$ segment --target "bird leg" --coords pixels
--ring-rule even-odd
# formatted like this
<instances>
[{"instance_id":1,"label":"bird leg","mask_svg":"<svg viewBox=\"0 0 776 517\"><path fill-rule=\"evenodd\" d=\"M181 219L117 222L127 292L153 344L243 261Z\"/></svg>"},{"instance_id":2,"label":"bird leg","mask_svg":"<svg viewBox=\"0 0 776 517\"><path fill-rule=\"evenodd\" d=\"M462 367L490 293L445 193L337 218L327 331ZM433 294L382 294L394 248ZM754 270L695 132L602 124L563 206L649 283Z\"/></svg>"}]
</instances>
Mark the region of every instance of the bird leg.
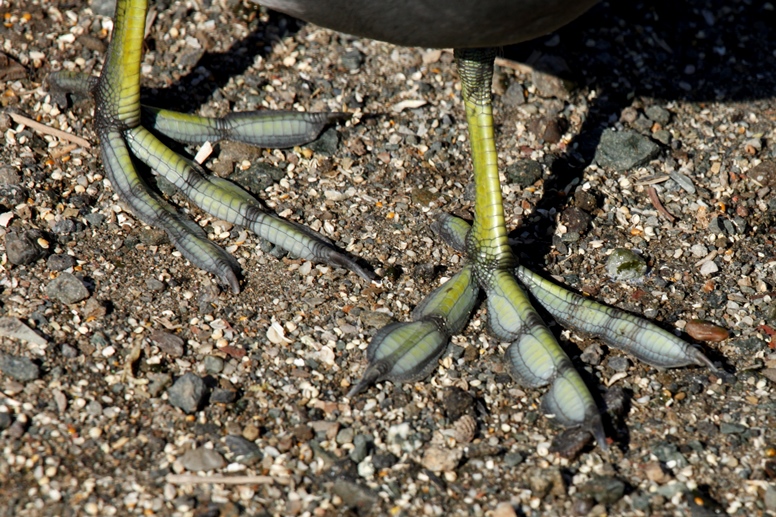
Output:
<instances>
[{"instance_id":1,"label":"bird leg","mask_svg":"<svg viewBox=\"0 0 776 517\"><path fill-rule=\"evenodd\" d=\"M69 72L61 72L52 76L50 82L55 93L88 93L95 97L95 123L107 176L115 190L144 223L164 229L172 242L194 265L213 274L234 293L240 292L238 263L232 256L209 240L201 228L179 212L146 184L132 163L135 157L179 188L190 200L215 217L247 227L266 240L301 258L347 268L368 280L375 280L375 274L328 240L309 229L269 212L250 194L232 182L208 174L200 165L172 151L155 136L154 132L182 142L201 143L210 140L228 139L265 147L289 147L313 140L327 125L346 117L338 113L310 113L273 111L234 113L222 118L209 118L140 106L140 66L148 0L119 0L107 59L99 79Z\"/></svg>"},{"instance_id":2,"label":"bird leg","mask_svg":"<svg viewBox=\"0 0 776 517\"><path fill-rule=\"evenodd\" d=\"M489 327L498 339L511 343L506 352L508 369L516 382L526 387L550 386L542 399L542 410L561 425L589 432L604 450L607 444L598 408L588 388L566 354L538 315L518 282L517 277L559 322L600 338L610 346L623 349L646 363L660 367L675 367L694 364L716 369L703 353L668 332L645 320L611 307L607 307L561 288L518 264L508 243L497 164L491 98L491 85L495 49L465 49L455 51L470 137L475 187L475 213L473 225L454 216L444 215L435 225L436 232L450 245L467 256L468 262L463 271L437 289L417 307L412 322L391 324L376 334L366 351L370 364L362 380L351 391L351 395L380 380L404 381L420 379L429 373L445 349L453 328L462 328L473 309L480 289L485 293Z\"/></svg>"}]
</instances>

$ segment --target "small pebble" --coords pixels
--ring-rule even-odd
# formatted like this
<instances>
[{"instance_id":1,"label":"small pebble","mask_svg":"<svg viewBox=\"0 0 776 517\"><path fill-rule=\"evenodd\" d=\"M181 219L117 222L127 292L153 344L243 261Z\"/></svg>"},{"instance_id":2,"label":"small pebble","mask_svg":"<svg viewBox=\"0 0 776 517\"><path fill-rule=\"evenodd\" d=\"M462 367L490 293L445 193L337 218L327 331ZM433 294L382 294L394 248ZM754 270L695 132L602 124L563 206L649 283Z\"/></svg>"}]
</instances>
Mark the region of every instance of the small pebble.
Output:
<instances>
[{"instance_id":1,"label":"small pebble","mask_svg":"<svg viewBox=\"0 0 776 517\"><path fill-rule=\"evenodd\" d=\"M169 386L172 381L171 375L166 373L150 373L147 375L150 381L148 385L148 389L149 395L153 398L158 397L167 386Z\"/></svg>"},{"instance_id":2,"label":"small pebble","mask_svg":"<svg viewBox=\"0 0 776 517\"><path fill-rule=\"evenodd\" d=\"M76 265L76 261L74 257L66 254L53 254L48 257L47 262L47 267L52 271L63 271L72 267Z\"/></svg>"},{"instance_id":3,"label":"small pebble","mask_svg":"<svg viewBox=\"0 0 776 517\"><path fill-rule=\"evenodd\" d=\"M164 353L173 357L181 357L184 353L184 340L178 336L162 330L155 330L150 334L149 339Z\"/></svg>"},{"instance_id":4,"label":"small pebble","mask_svg":"<svg viewBox=\"0 0 776 517\"><path fill-rule=\"evenodd\" d=\"M338 478L332 487L332 493L340 498L344 507L355 509L357 515L367 515L373 510L378 498L374 492L365 486L360 484L346 479Z\"/></svg>"},{"instance_id":5,"label":"small pebble","mask_svg":"<svg viewBox=\"0 0 776 517\"><path fill-rule=\"evenodd\" d=\"M534 160L526 159L519 160L507 166L505 170L505 174L508 182L524 188L532 185L541 178L543 173L542 166Z\"/></svg>"},{"instance_id":6,"label":"small pebble","mask_svg":"<svg viewBox=\"0 0 776 517\"><path fill-rule=\"evenodd\" d=\"M353 442L354 446L349 455L352 461L356 463L361 463L367 456L372 445L372 441L373 439L371 435L361 434L355 436Z\"/></svg>"},{"instance_id":7,"label":"small pebble","mask_svg":"<svg viewBox=\"0 0 776 517\"><path fill-rule=\"evenodd\" d=\"M651 120L660 124L664 126L669 123L670 117L670 112L664 108L656 105L646 107L645 112L646 116L650 118Z\"/></svg>"},{"instance_id":8,"label":"small pebble","mask_svg":"<svg viewBox=\"0 0 776 517\"><path fill-rule=\"evenodd\" d=\"M492 517L517 517L517 514L513 506L509 503L503 502L505 503L499 503L493 512Z\"/></svg>"},{"instance_id":9,"label":"small pebble","mask_svg":"<svg viewBox=\"0 0 776 517\"><path fill-rule=\"evenodd\" d=\"M701 265L700 269L700 273L705 276L708 276L717 273L719 269L716 263L712 260L708 260Z\"/></svg>"},{"instance_id":10,"label":"small pebble","mask_svg":"<svg viewBox=\"0 0 776 517\"><path fill-rule=\"evenodd\" d=\"M203 361L205 370L211 374L218 374L222 372L224 368L224 361L221 357L215 356L206 356Z\"/></svg>"},{"instance_id":11,"label":"small pebble","mask_svg":"<svg viewBox=\"0 0 776 517\"><path fill-rule=\"evenodd\" d=\"M79 302L89 297L89 292L81 280L70 273L62 272L46 286L46 293L49 297L57 300L64 304L71 305Z\"/></svg>"},{"instance_id":12,"label":"small pebble","mask_svg":"<svg viewBox=\"0 0 776 517\"><path fill-rule=\"evenodd\" d=\"M707 321L701 320L691 320L687 322L684 331L694 339L699 341L718 342L723 341L729 338L730 334L728 330L722 327Z\"/></svg>"},{"instance_id":13,"label":"small pebble","mask_svg":"<svg viewBox=\"0 0 776 517\"><path fill-rule=\"evenodd\" d=\"M748 428L744 425L732 423L726 423L724 422L720 424L719 429L720 433L724 435L727 434L740 434L745 432Z\"/></svg>"},{"instance_id":14,"label":"small pebble","mask_svg":"<svg viewBox=\"0 0 776 517\"><path fill-rule=\"evenodd\" d=\"M216 450L201 447L187 451L182 457L178 460L185 469L194 472L216 470L221 468L226 465L224 458Z\"/></svg>"},{"instance_id":15,"label":"small pebble","mask_svg":"<svg viewBox=\"0 0 776 517\"><path fill-rule=\"evenodd\" d=\"M595 153L595 161L599 166L614 169L618 171L626 171L644 165L659 155L660 147L650 139L634 131L617 131L608 128L602 133L599 144Z\"/></svg>"},{"instance_id":16,"label":"small pebble","mask_svg":"<svg viewBox=\"0 0 776 517\"><path fill-rule=\"evenodd\" d=\"M210 396L210 402L214 403L227 404L233 403L237 398L237 392L234 390L217 387L213 389L213 390Z\"/></svg>"},{"instance_id":17,"label":"small pebble","mask_svg":"<svg viewBox=\"0 0 776 517\"><path fill-rule=\"evenodd\" d=\"M455 469L463 456L463 451L460 449L448 449L436 446L430 446L424 453L421 462L423 466L433 472L438 472L451 471Z\"/></svg>"},{"instance_id":18,"label":"small pebble","mask_svg":"<svg viewBox=\"0 0 776 517\"><path fill-rule=\"evenodd\" d=\"M195 412L203 402L207 392L207 388L203 380L195 374L188 372L176 380L174 384L167 390L170 404L190 414Z\"/></svg>"},{"instance_id":19,"label":"small pebble","mask_svg":"<svg viewBox=\"0 0 776 517\"><path fill-rule=\"evenodd\" d=\"M377 470L385 469L389 469L395 465L399 460L397 456L392 453L388 452L381 452L373 455L372 461L374 465Z\"/></svg>"},{"instance_id":20,"label":"small pebble","mask_svg":"<svg viewBox=\"0 0 776 517\"><path fill-rule=\"evenodd\" d=\"M645 465L643 469L647 477L650 481L662 484L670 480L670 476L669 476L664 472L659 463L655 462L650 462Z\"/></svg>"},{"instance_id":21,"label":"small pebble","mask_svg":"<svg viewBox=\"0 0 776 517\"><path fill-rule=\"evenodd\" d=\"M247 424L243 429L242 436L249 441L253 441L257 439L260 435L260 431L255 425L251 424Z\"/></svg>"},{"instance_id":22,"label":"small pebble","mask_svg":"<svg viewBox=\"0 0 776 517\"><path fill-rule=\"evenodd\" d=\"M457 421L463 416L473 411L475 400L473 396L468 392L458 387L450 387L445 389L445 393L442 401L445 413L450 421Z\"/></svg>"},{"instance_id":23,"label":"small pebble","mask_svg":"<svg viewBox=\"0 0 776 517\"><path fill-rule=\"evenodd\" d=\"M236 462L249 466L255 464L263 458L263 455L260 449L255 443L240 436L228 435L224 439L229 450L233 456L232 460Z\"/></svg>"},{"instance_id":24,"label":"small pebble","mask_svg":"<svg viewBox=\"0 0 776 517\"><path fill-rule=\"evenodd\" d=\"M354 432L352 428L342 428L338 433L336 437L336 442L339 444L345 444L352 443L354 438Z\"/></svg>"},{"instance_id":25,"label":"small pebble","mask_svg":"<svg viewBox=\"0 0 776 517\"><path fill-rule=\"evenodd\" d=\"M647 265L645 259L631 250L624 248L616 248L609 256L606 263L606 271L609 277L615 281L631 281L643 278L647 270Z\"/></svg>"},{"instance_id":26,"label":"small pebble","mask_svg":"<svg viewBox=\"0 0 776 517\"><path fill-rule=\"evenodd\" d=\"M579 494L594 498L596 502L607 505L611 505L621 499L624 494L626 486L622 480L612 476L594 476L591 480L579 488Z\"/></svg>"},{"instance_id":27,"label":"small pebble","mask_svg":"<svg viewBox=\"0 0 776 517\"><path fill-rule=\"evenodd\" d=\"M627 357L619 356L614 356L609 358L607 363L610 368L616 372L626 372L630 366L630 362Z\"/></svg>"}]
</instances>

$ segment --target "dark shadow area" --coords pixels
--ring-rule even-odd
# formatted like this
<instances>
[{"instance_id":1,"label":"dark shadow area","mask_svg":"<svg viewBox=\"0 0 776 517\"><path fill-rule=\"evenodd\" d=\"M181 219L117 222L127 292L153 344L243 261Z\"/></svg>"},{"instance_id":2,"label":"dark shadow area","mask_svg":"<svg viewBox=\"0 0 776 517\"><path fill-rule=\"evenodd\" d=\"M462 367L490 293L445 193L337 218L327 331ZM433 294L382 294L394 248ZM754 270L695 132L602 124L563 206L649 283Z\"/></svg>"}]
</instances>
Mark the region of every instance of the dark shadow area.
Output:
<instances>
[{"instance_id":1,"label":"dark shadow area","mask_svg":"<svg viewBox=\"0 0 776 517\"><path fill-rule=\"evenodd\" d=\"M274 45L285 37L293 36L305 23L279 13L270 12L269 23L263 23L257 15L249 23L250 34L243 39L235 41L226 52L204 52L192 67L190 72L176 80L169 88L143 88L141 92L141 101L145 104L183 112L194 112L214 94L227 85L230 79L244 74L254 63L258 56L266 57L270 54ZM261 90L265 80L257 77L245 76L246 87ZM150 35L145 41L146 49L153 49L157 43ZM258 5L254 9L258 14Z\"/></svg>"},{"instance_id":2,"label":"dark shadow area","mask_svg":"<svg viewBox=\"0 0 776 517\"><path fill-rule=\"evenodd\" d=\"M647 97L663 102L678 100L697 103L699 112L707 102L741 102L773 97L776 89L776 11L769 3L744 0L659 0L650 3L603 2L579 19L552 35L504 49L504 56L512 60L529 62L539 70L545 62L557 64L560 57L563 70L543 69L577 85L585 85L597 93L581 130L574 138L564 155L550 157L551 177L545 181L544 195L536 208L562 210L570 200L564 189L574 181L581 181L584 168L592 163L602 132L617 122L623 109L631 105L634 98ZM538 240L523 248L530 250L529 261L540 263L551 248L553 220L543 219L526 229ZM679 149L682 141L673 141L672 148ZM772 114L761 118L773 120L776 116ZM761 122L765 131L769 122ZM687 149L691 159L694 151ZM527 230L522 228L514 236Z\"/></svg>"}]
</instances>

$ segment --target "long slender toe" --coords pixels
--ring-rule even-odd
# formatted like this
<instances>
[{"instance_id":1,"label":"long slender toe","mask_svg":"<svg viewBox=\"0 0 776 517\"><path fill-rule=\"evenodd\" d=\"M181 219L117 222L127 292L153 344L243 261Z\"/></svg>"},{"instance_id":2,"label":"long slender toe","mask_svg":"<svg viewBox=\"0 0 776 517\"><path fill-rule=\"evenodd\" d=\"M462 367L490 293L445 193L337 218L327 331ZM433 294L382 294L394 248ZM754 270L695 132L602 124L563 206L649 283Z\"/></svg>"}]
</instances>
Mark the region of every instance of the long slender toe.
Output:
<instances>
[{"instance_id":1,"label":"long slender toe","mask_svg":"<svg viewBox=\"0 0 776 517\"><path fill-rule=\"evenodd\" d=\"M207 141L232 140L262 147L285 148L304 144L316 138L324 128L336 122L346 120L350 115L343 113L317 113L269 110L231 113L221 118L206 117L143 106L142 114L144 125L149 128L177 141L195 144Z\"/></svg>"},{"instance_id":2,"label":"long slender toe","mask_svg":"<svg viewBox=\"0 0 776 517\"><path fill-rule=\"evenodd\" d=\"M517 276L539 302L558 322L599 338L611 347L625 351L642 361L653 366L667 368L679 367L694 364L707 367L713 371L718 370L709 359L699 350L673 334L648 321L615 308L606 306L566 290L520 265L517 269Z\"/></svg>"},{"instance_id":3,"label":"long slender toe","mask_svg":"<svg viewBox=\"0 0 776 517\"><path fill-rule=\"evenodd\" d=\"M284 220L266 210L260 202L234 183L208 174L200 165L173 152L140 123L145 123L155 131L182 142L197 143L228 138L256 145L286 147L305 143L315 138L328 124L346 119L348 115L340 113L312 113L269 111L230 114L222 118L209 118L140 106L140 62L147 7L147 0L120 0L117 5L114 36L103 71L99 79L67 72L57 74L51 78L52 90L61 97L64 92L95 95L96 104L95 122L109 179L120 196L143 222L164 229L172 242L194 265L215 275L235 293L239 292L239 265L235 259L209 240L202 229L177 211L146 184L135 168L133 156L177 186L192 202L215 217L250 228L261 237L299 257L349 269L370 282L377 279L373 271L320 235L294 222Z\"/></svg>"},{"instance_id":4,"label":"long slender toe","mask_svg":"<svg viewBox=\"0 0 776 517\"><path fill-rule=\"evenodd\" d=\"M369 365L362 378L347 396L353 396L373 384L382 380L405 382L419 380L427 376L434 368L447 347L450 337L463 329L478 301L479 289L474 279L471 267L467 266L444 284L433 291L413 310L413 321L396 323L384 327L374 336L367 349L367 357Z\"/></svg>"}]
</instances>

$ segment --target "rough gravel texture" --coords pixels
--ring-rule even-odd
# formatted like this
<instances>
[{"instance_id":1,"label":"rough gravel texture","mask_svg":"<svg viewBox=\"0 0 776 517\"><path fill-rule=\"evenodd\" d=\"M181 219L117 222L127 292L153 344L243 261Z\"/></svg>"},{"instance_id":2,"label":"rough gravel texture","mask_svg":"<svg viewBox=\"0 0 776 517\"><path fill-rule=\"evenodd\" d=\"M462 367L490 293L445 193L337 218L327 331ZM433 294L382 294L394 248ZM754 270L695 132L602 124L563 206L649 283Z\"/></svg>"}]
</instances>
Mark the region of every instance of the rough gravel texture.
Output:
<instances>
[{"instance_id":1,"label":"rough gravel texture","mask_svg":"<svg viewBox=\"0 0 776 517\"><path fill-rule=\"evenodd\" d=\"M406 318L423 295L460 268L462 260L428 230L437 210L471 216L471 173L463 113L451 52L400 48L301 25L234 0L160 2L145 44L143 96L147 103L210 115L259 108L349 111L354 118L315 144L286 151L219 143L204 165L222 176L249 180L252 191L281 216L309 225L373 264L388 281L378 288L344 271L273 254L247 231L207 216L165 185L158 186L242 263L245 289L237 297L223 291L209 275L191 267L157 230L144 226L117 197L106 180L95 145L91 100L77 101L69 111L54 105L44 81L49 72L65 68L97 73L113 26L105 6L82 1L9 0L1 4L0 115L0 247L14 242L12 235L37 235L17 260L3 247L1 310L47 337L45 346L2 337L1 352L40 367L39 376L0 375L0 514L7 515L608 515L773 515L776 510L776 257L773 244L776 207L776 12L772 3L719 0L604 3L556 35L503 51L510 65L498 67L494 83L497 137L509 226L521 261L578 291L677 329L698 318L728 329L732 337L703 348L729 375L716 375L697 367L658 372L573 332L553 327L592 387L623 387L627 412L609 427L611 452L587 448L572 462L548 452L557 430L538 411L539 390L522 389L511 381L502 363L505 346L488 334L481 308L429 380L407 385L380 384L350 401L343 396L365 369L364 349L379 326ZM627 131L660 150L643 165L618 171L594 159L603 130ZM46 289L62 271L44 258L65 253L76 260L64 270L83 282L89 298L66 305ZM609 280L603 266L614 248L635 249L649 267L647 274L626 283ZM191 372L208 392L191 415L171 406L169 386ZM10 119L13 111L92 141L89 150L36 132ZM618 148L623 163L640 158ZM194 485L185 473L212 481ZM226 475L238 484L216 483Z\"/></svg>"}]
</instances>

